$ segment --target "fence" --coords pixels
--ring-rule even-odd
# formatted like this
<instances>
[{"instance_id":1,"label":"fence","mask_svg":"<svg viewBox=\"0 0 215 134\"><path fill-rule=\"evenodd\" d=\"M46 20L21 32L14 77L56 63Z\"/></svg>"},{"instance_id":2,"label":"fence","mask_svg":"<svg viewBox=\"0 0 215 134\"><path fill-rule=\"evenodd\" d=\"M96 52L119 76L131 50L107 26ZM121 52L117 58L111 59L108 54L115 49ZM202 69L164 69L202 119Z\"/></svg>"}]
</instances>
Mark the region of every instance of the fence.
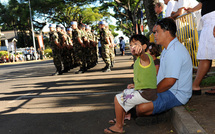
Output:
<instances>
[{"instance_id":1,"label":"fence","mask_svg":"<svg viewBox=\"0 0 215 134\"><path fill-rule=\"evenodd\" d=\"M199 63L196 58L197 54L198 44L199 43L197 27L196 20L194 13L188 13L190 14L185 14L181 16L180 16L176 19L177 31L177 37L180 42L186 47L189 52L192 59L193 67L196 68L197 68Z\"/></svg>"}]
</instances>

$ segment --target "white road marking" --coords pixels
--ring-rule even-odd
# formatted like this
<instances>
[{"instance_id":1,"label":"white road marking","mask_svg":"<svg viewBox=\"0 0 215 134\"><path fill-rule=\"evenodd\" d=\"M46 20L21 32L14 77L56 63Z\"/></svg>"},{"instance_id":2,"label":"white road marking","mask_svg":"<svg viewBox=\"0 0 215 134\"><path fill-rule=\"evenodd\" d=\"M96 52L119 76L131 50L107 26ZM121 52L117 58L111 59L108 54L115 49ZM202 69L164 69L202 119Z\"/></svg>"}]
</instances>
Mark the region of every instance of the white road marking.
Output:
<instances>
[{"instance_id":1,"label":"white road marking","mask_svg":"<svg viewBox=\"0 0 215 134\"><path fill-rule=\"evenodd\" d=\"M60 81L62 79L60 78L58 79L54 80L56 81Z\"/></svg>"},{"instance_id":2,"label":"white road marking","mask_svg":"<svg viewBox=\"0 0 215 134\"><path fill-rule=\"evenodd\" d=\"M8 102L9 103L14 103L14 102L23 98L28 95L32 94L32 92L30 92L22 96L18 97L17 98L13 100Z\"/></svg>"}]
</instances>

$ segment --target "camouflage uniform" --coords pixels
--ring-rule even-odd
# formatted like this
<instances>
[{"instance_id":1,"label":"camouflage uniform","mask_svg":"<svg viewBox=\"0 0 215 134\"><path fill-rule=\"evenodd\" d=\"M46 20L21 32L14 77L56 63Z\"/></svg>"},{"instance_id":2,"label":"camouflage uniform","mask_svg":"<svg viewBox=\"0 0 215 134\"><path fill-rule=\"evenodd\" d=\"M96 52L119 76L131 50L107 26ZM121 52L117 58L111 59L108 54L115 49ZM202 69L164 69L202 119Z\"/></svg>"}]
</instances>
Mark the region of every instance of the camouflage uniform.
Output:
<instances>
[{"instance_id":1,"label":"camouflage uniform","mask_svg":"<svg viewBox=\"0 0 215 134\"><path fill-rule=\"evenodd\" d=\"M110 46L110 56L111 66L113 67L115 55L114 48L114 46ZM110 38L113 38L113 36L110 30L109 31L108 29Z\"/></svg>"},{"instance_id":2,"label":"camouflage uniform","mask_svg":"<svg viewBox=\"0 0 215 134\"><path fill-rule=\"evenodd\" d=\"M106 40L107 37L109 40L109 33L108 29L102 29L100 32L101 46L102 52L102 56L104 63L105 61L106 67L110 67L111 66L110 57L109 45Z\"/></svg>"},{"instance_id":3,"label":"camouflage uniform","mask_svg":"<svg viewBox=\"0 0 215 134\"><path fill-rule=\"evenodd\" d=\"M84 38L87 38L87 32L82 30L80 30L81 32L81 37L83 38L81 38L83 42L84 46L83 48L82 46L82 57L81 61L82 59L82 64L80 66L81 69L79 70L86 71L87 71L87 64L86 59L87 55L85 54L87 54L88 46L88 41L84 41Z\"/></svg>"},{"instance_id":4,"label":"camouflage uniform","mask_svg":"<svg viewBox=\"0 0 215 134\"><path fill-rule=\"evenodd\" d=\"M99 55L98 50L98 42L97 44L98 40L98 39L95 34L91 34L93 35L93 43L94 41L93 46L93 51L92 49L93 53L92 51L93 55L92 60L94 66L98 63L98 59Z\"/></svg>"},{"instance_id":5,"label":"camouflage uniform","mask_svg":"<svg viewBox=\"0 0 215 134\"><path fill-rule=\"evenodd\" d=\"M68 72L70 68L70 61L69 57L68 44L69 46L67 39L67 35L66 34L62 32L58 32L59 40L60 38L60 43L62 47L61 55L62 59L63 67L64 65L64 70L62 71L67 72Z\"/></svg>"},{"instance_id":6,"label":"camouflage uniform","mask_svg":"<svg viewBox=\"0 0 215 134\"><path fill-rule=\"evenodd\" d=\"M94 45L93 47L94 43L93 40L93 36L91 32L89 31L88 30L87 35L88 39L90 42L89 46L87 47L86 58L87 56L86 60L87 64L87 68L89 68L93 67L93 51Z\"/></svg>"},{"instance_id":7,"label":"camouflage uniform","mask_svg":"<svg viewBox=\"0 0 215 134\"><path fill-rule=\"evenodd\" d=\"M80 43L78 42L78 38L82 39L81 38L81 31L77 28L78 29L74 29L72 33L73 43L74 54L74 58L75 64L82 66L82 47Z\"/></svg>"},{"instance_id":8,"label":"camouflage uniform","mask_svg":"<svg viewBox=\"0 0 215 134\"><path fill-rule=\"evenodd\" d=\"M49 33L50 39L50 46L52 50L53 57L53 61L56 68L57 72L61 72L62 71L61 56L61 48L58 47L55 43L56 40L60 40L59 39L58 35L56 31L51 32Z\"/></svg>"},{"instance_id":9,"label":"camouflage uniform","mask_svg":"<svg viewBox=\"0 0 215 134\"><path fill-rule=\"evenodd\" d=\"M72 32L71 34L67 33L68 37L68 41L70 45L69 47L69 51L70 63L70 69L74 68L75 66L74 56L74 52L72 40Z\"/></svg>"}]
</instances>

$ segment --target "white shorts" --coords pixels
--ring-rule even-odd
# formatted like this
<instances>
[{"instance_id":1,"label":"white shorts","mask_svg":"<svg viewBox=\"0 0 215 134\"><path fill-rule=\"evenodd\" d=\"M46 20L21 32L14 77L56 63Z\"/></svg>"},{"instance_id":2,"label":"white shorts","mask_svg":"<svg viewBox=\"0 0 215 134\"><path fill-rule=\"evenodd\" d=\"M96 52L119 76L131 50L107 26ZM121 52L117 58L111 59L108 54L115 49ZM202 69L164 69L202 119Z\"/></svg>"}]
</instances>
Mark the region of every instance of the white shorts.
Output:
<instances>
[{"instance_id":1,"label":"white shorts","mask_svg":"<svg viewBox=\"0 0 215 134\"><path fill-rule=\"evenodd\" d=\"M211 12L207 14L202 17L203 24L203 28L200 35L198 51L197 55L197 59L202 60L211 60L215 59L215 38L213 34L213 30L215 26L215 11Z\"/></svg>"},{"instance_id":2,"label":"white shorts","mask_svg":"<svg viewBox=\"0 0 215 134\"><path fill-rule=\"evenodd\" d=\"M137 105L143 103L147 103L152 101L149 101L142 97L140 93L139 92L139 91L132 89L126 89L121 93L117 94L116 97L119 103L126 112L127 112L132 108Z\"/></svg>"}]
</instances>

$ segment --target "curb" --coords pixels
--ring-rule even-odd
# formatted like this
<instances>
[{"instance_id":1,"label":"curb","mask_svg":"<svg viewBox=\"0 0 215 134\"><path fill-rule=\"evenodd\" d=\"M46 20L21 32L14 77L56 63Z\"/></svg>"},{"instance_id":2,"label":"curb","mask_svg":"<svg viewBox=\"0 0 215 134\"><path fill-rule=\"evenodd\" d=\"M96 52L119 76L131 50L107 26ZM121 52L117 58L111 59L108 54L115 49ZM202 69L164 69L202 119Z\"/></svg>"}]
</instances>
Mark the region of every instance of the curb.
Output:
<instances>
[{"instance_id":1,"label":"curb","mask_svg":"<svg viewBox=\"0 0 215 134\"><path fill-rule=\"evenodd\" d=\"M171 121L178 134L207 134L206 132L197 122L186 110L183 106L178 106L180 107L174 107L172 110L172 116Z\"/></svg>"}]
</instances>

